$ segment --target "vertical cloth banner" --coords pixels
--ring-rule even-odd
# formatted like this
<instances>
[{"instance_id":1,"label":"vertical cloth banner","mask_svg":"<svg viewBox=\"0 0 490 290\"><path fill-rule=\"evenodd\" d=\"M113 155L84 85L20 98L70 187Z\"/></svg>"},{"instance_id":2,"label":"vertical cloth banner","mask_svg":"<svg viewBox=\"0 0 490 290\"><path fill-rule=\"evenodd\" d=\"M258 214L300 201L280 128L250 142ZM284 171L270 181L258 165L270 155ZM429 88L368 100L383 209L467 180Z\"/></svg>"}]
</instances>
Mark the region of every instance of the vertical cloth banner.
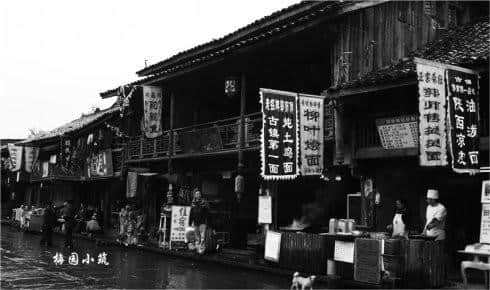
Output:
<instances>
[{"instance_id":1,"label":"vertical cloth banner","mask_svg":"<svg viewBox=\"0 0 490 290\"><path fill-rule=\"evenodd\" d=\"M25 170L27 173L31 173L33 168L33 164L37 161L39 154L39 148L37 147L25 147Z\"/></svg>"},{"instance_id":2,"label":"vertical cloth banner","mask_svg":"<svg viewBox=\"0 0 490 290\"><path fill-rule=\"evenodd\" d=\"M266 180L284 180L296 178L299 172L298 163L298 134L297 101L297 93L266 89L260 88L260 101L262 105L262 118L263 124L261 140L261 175Z\"/></svg>"},{"instance_id":3,"label":"vertical cloth banner","mask_svg":"<svg viewBox=\"0 0 490 290\"><path fill-rule=\"evenodd\" d=\"M87 173L89 178L94 177L105 177L113 175L112 153L112 149L107 149L94 154L87 158L87 162L88 166Z\"/></svg>"},{"instance_id":4,"label":"vertical cloth banner","mask_svg":"<svg viewBox=\"0 0 490 290\"><path fill-rule=\"evenodd\" d=\"M323 143L324 131L323 124L324 102L323 97L299 94L300 127L300 140L301 144L300 148L301 156L301 175L321 175L323 170L324 142Z\"/></svg>"},{"instance_id":5,"label":"vertical cloth banner","mask_svg":"<svg viewBox=\"0 0 490 290\"><path fill-rule=\"evenodd\" d=\"M452 162L452 167L455 172L462 173L479 173L479 114L479 85L478 74L471 70L450 66L446 71L448 99L448 118L450 123L449 130L450 149Z\"/></svg>"},{"instance_id":6,"label":"vertical cloth banner","mask_svg":"<svg viewBox=\"0 0 490 290\"><path fill-rule=\"evenodd\" d=\"M15 144L11 143L7 144L8 149L10 158L10 165L11 163L10 170L13 171L17 171L21 169L23 148L22 146L15 146Z\"/></svg>"},{"instance_id":7,"label":"vertical cloth banner","mask_svg":"<svg viewBox=\"0 0 490 290\"><path fill-rule=\"evenodd\" d=\"M415 58L418 79L419 97L419 130L420 166L445 166L448 164L447 159L446 140L446 96L444 78L444 67L435 63Z\"/></svg>"},{"instance_id":8,"label":"vertical cloth banner","mask_svg":"<svg viewBox=\"0 0 490 290\"><path fill-rule=\"evenodd\" d=\"M152 86L143 86L144 113L144 122L143 124L145 136L148 138L154 138L159 136L163 133L161 121L162 111L162 91L160 87Z\"/></svg>"},{"instance_id":9,"label":"vertical cloth banner","mask_svg":"<svg viewBox=\"0 0 490 290\"><path fill-rule=\"evenodd\" d=\"M126 197L131 198L136 196L137 188L137 183L138 173L136 172L128 172L127 175L127 186Z\"/></svg>"}]
</instances>

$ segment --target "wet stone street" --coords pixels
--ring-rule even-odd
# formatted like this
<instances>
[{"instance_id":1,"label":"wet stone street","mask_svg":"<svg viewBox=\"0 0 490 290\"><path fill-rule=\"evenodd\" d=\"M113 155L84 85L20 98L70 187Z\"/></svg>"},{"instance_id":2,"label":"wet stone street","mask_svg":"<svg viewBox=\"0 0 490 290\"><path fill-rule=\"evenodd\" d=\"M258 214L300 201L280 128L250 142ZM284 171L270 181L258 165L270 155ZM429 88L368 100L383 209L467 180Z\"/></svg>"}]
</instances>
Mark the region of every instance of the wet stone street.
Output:
<instances>
[{"instance_id":1,"label":"wet stone street","mask_svg":"<svg viewBox=\"0 0 490 290\"><path fill-rule=\"evenodd\" d=\"M41 235L21 232L14 228L2 225L1 230L1 288L96 288L188 288L199 289L208 288L251 289L264 288L268 289L289 288L290 278L282 276L207 263L197 263L193 261L168 257L154 253L133 249L127 249L111 246L97 246L91 242L83 240L74 240L75 248L72 250L64 249L62 237L54 234L54 247L39 246ZM79 259L79 265L69 265L68 258L72 252L77 252ZM104 252L107 254L107 261L109 265L98 264L98 255ZM60 265L55 265L53 257L60 252L64 258L64 263ZM80 263L88 254L95 259L88 264Z\"/></svg>"}]
</instances>

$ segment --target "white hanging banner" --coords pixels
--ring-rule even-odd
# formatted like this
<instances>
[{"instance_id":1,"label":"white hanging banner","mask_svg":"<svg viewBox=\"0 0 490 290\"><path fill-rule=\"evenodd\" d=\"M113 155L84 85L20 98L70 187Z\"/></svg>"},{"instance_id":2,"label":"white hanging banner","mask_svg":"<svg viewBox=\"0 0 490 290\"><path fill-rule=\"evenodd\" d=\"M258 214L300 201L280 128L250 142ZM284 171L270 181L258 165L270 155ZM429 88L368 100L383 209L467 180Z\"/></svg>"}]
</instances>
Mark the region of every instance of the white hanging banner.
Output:
<instances>
[{"instance_id":1,"label":"white hanging banner","mask_svg":"<svg viewBox=\"0 0 490 290\"><path fill-rule=\"evenodd\" d=\"M37 160L39 153L39 148L37 147L25 147L25 170L27 173L31 173L32 171L33 165Z\"/></svg>"},{"instance_id":2,"label":"white hanging banner","mask_svg":"<svg viewBox=\"0 0 490 290\"><path fill-rule=\"evenodd\" d=\"M323 141L324 131L323 125L324 119L323 115L324 111L324 102L323 97L299 94L300 124L300 136L301 168L300 170L302 175L321 175L323 170L324 139Z\"/></svg>"},{"instance_id":3,"label":"white hanging banner","mask_svg":"<svg viewBox=\"0 0 490 290\"><path fill-rule=\"evenodd\" d=\"M415 59L417 71L419 92L419 130L420 166L446 166L448 163L447 159L446 138L446 94L444 77L445 73L444 67L421 59Z\"/></svg>"},{"instance_id":4,"label":"white hanging banner","mask_svg":"<svg viewBox=\"0 0 490 290\"><path fill-rule=\"evenodd\" d=\"M258 213L258 223L261 224L271 224L272 222L272 197L270 196L259 196Z\"/></svg>"},{"instance_id":5,"label":"white hanging banner","mask_svg":"<svg viewBox=\"0 0 490 290\"><path fill-rule=\"evenodd\" d=\"M144 113L144 120L143 124L145 136L148 138L154 138L159 136L163 133L161 121L162 109L162 90L160 87L152 86L143 86Z\"/></svg>"},{"instance_id":6,"label":"white hanging banner","mask_svg":"<svg viewBox=\"0 0 490 290\"><path fill-rule=\"evenodd\" d=\"M22 163L22 151L23 147L21 146L15 146L15 144L7 144L10 158L10 170L12 171L16 171L20 170Z\"/></svg>"}]
</instances>

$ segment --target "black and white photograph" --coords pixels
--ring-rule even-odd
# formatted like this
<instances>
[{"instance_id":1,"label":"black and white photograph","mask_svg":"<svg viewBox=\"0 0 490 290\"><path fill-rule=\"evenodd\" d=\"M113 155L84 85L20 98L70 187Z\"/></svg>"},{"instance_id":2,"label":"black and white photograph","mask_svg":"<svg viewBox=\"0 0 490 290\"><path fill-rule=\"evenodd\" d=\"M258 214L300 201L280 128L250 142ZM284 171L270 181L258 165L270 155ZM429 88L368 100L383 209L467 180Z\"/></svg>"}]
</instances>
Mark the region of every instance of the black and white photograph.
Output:
<instances>
[{"instance_id":1,"label":"black and white photograph","mask_svg":"<svg viewBox=\"0 0 490 290\"><path fill-rule=\"evenodd\" d=\"M364 0L233 0L85 0L3 0L0 5L0 289L486 289L490 289L490 197L489 115L490 1Z\"/></svg>"}]
</instances>

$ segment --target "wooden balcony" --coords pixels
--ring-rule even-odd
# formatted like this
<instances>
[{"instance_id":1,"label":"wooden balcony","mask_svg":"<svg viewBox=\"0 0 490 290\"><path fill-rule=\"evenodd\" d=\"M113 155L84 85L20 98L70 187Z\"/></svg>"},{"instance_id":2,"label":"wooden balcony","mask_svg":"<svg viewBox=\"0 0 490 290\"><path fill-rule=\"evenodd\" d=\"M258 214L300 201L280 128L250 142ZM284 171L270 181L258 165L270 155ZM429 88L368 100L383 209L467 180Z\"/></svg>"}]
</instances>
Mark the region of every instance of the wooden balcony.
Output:
<instances>
[{"instance_id":1,"label":"wooden balcony","mask_svg":"<svg viewBox=\"0 0 490 290\"><path fill-rule=\"evenodd\" d=\"M55 164L48 163L48 172L43 175L42 168L42 164L38 162L36 163L30 176L31 182L39 181L52 180L58 180L77 181L94 179L107 178L114 176L119 176L121 173L124 157L124 150L121 148L117 148L111 150L112 156L112 165L113 175L105 177L87 177L87 166L88 165L84 164L76 169L72 169L69 171L63 170L59 163ZM120 146L124 146L124 144L119 144Z\"/></svg>"},{"instance_id":2,"label":"wooden balcony","mask_svg":"<svg viewBox=\"0 0 490 290\"><path fill-rule=\"evenodd\" d=\"M210 155L237 151L239 146L239 138L238 134L240 117L236 117L227 119L206 123L175 129L173 132L174 136L174 147L173 158L182 158L203 155ZM156 159L166 159L169 155L169 131L165 131L160 137L150 139L142 136L135 137L130 139L127 145L127 157L128 161L134 161ZM245 150L249 150L258 149L260 144L260 131L262 127L261 112L245 116Z\"/></svg>"},{"instance_id":3,"label":"wooden balcony","mask_svg":"<svg viewBox=\"0 0 490 290\"><path fill-rule=\"evenodd\" d=\"M378 131L375 123L375 119L362 119L355 122L353 134L354 140L354 158L359 159L384 158L391 157L416 156L419 154L418 147L398 149L384 149L382 146ZM480 124L481 132L480 143L480 151L488 151L489 141L488 116L486 119L482 117Z\"/></svg>"}]
</instances>

